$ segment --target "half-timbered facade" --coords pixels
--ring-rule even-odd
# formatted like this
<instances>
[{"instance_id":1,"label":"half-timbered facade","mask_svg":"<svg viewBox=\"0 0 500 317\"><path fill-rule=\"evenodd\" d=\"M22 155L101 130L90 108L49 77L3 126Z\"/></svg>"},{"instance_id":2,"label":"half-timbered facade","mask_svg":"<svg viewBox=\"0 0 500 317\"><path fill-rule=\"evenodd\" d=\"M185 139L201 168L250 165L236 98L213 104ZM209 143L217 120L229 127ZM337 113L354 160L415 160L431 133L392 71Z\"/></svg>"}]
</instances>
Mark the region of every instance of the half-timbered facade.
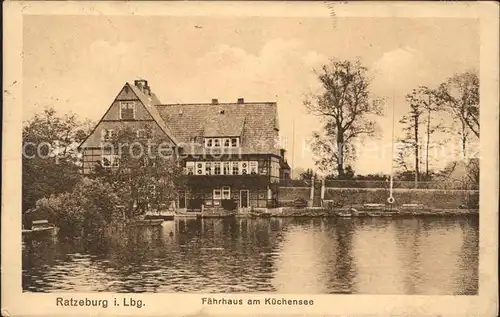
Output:
<instances>
[{"instance_id":1,"label":"half-timbered facade","mask_svg":"<svg viewBox=\"0 0 500 317\"><path fill-rule=\"evenodd\" d=\"M230 210L254 207L273 207L277 205L280 181L289 177L290 168L284 157L285 151L280 148L277 106L276 102L246 102L242 98L233 103L220 103L215 99L208 103L172 104L161 104L150 88L146 80L137 80L133 84L126 83L93 131L81 145L83 156L83 173L91 174L95 165L113 168L119 165L119 159L102 147L103 142L112 137L116 130L125 125L137 130L139 136L145 124L154 132L171 142L171 147L176 149L177 156L187 175L185 187L179 189L178 199L175 204L178 209L189 211L198 211L202 209L221 209Z\"/></svg>"}]
</instances>

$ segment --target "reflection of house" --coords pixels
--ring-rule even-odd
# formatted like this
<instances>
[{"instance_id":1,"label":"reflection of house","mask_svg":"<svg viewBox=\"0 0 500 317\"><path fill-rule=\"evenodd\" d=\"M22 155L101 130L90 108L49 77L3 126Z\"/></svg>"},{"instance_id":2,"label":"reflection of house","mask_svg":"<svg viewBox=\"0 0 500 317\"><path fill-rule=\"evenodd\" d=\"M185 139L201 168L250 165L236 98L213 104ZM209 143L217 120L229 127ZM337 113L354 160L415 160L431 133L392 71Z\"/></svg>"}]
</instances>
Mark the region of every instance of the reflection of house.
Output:
<instances>
[{"instance_id":1,"label":"reflection of house","mask_svg":"<svg viewBox=\"0 0 500 317\"><path fill-rule=\"evenodd\" d=\"M202 205L206 208L222 207L229 209L238 207L245 208L252 206L263 207L275 205L278 197L280 179L288 179L290 168L284 158L285 151L279 148L279 129L276 102L245 102L242 98L233 103L219 103L216 99L204 104L162 104L153 93L145 80L136 80L133 86L127 82L101 120L81 146L83 153L83 170L85 174L92 173L92 168L101 161L104 166L111 168L119 165L119 158L103 151L101 146L102 141L111 138L116 130L126 125L136 129L139 136L145 124L150 126L155 134L159 133L171 142L171 146L179 149L185 170L188 175L186 185L179 193L178 208L190 210L200 210Z\"/></svg>"}]
</instances>

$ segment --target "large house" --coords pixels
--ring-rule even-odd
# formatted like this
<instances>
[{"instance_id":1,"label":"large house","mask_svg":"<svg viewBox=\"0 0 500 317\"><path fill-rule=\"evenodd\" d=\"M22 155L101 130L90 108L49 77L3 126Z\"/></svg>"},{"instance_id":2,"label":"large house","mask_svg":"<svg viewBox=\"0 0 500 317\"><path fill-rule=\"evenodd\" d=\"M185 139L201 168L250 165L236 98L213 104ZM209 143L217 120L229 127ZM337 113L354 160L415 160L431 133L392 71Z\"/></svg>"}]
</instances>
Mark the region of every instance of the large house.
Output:
<instances>
[{"instance_id":1,"label":"large house","mask_svg":"<svg viewBox=\"0 0 500 317\"><path fill-rule=\"evenodd\" d=\"M106 151L102 144L124 125L136 130L139 135L146 124L156 134L160 134L171 143L171 147L179 150L187 178L185 187L179 189L176 208L188 211L198 211L202 209L243 209L253 207L263 208L277 206L280 183L289 178L290 168L284 157L285 151L279 147L279 128L276 102L246 102L242 97L233 103L220 103L215 99L208 103L170 104L162 104L150 88L146 80L136 80L133 85L126 83L94 129L80 147L83 153L83 174L91 174L97 165L112 169L120 164L119 158Z\"/></svg>"}]
</instances>

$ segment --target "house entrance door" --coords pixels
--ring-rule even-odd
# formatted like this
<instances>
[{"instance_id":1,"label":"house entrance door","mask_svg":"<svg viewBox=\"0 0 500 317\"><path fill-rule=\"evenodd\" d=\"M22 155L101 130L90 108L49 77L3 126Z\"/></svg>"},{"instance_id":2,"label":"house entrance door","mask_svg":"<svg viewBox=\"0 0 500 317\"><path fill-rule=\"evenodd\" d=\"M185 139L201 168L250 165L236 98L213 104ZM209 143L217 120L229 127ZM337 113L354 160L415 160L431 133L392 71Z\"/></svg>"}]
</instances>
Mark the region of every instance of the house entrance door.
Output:
<instances>
[{"instance_id":1,"label":"house entrance door","mask_svg":"<svg viewBox=\"0 0 500 317\"><path fill-rule=\"evenodd\" d=\"M249 206L249 191L247 190L240 190L240 208L248 208Z\"/></svg>"}]
</instances>

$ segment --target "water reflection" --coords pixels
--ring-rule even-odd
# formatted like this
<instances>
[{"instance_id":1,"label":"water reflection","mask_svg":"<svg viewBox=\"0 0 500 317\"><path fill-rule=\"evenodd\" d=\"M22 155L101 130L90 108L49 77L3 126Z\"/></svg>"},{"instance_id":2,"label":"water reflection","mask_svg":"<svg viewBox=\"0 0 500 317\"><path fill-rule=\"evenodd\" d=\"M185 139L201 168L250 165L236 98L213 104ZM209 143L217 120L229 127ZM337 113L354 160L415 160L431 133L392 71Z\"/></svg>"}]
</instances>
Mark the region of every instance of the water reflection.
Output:
<instances>
[{"instance_id":1,"label":"water reflection","mask_svg":"<svg viewBox=\"0 0 500 317\"><path fill-rule=\"evenodd\" d=\"M422 218L400 219L375 218L333 219L312 218L232 219L183 219L164 222L161 227L131 229L127 235L108 241L93 242L77 240L47 240L26 242L23 246L23 287L24 291L47 292L80 291L141 292L268 292L293 293L411 294L476 294L478 286L478 217L456 217L452 218Z\"/></svg>"}]
</instances>

